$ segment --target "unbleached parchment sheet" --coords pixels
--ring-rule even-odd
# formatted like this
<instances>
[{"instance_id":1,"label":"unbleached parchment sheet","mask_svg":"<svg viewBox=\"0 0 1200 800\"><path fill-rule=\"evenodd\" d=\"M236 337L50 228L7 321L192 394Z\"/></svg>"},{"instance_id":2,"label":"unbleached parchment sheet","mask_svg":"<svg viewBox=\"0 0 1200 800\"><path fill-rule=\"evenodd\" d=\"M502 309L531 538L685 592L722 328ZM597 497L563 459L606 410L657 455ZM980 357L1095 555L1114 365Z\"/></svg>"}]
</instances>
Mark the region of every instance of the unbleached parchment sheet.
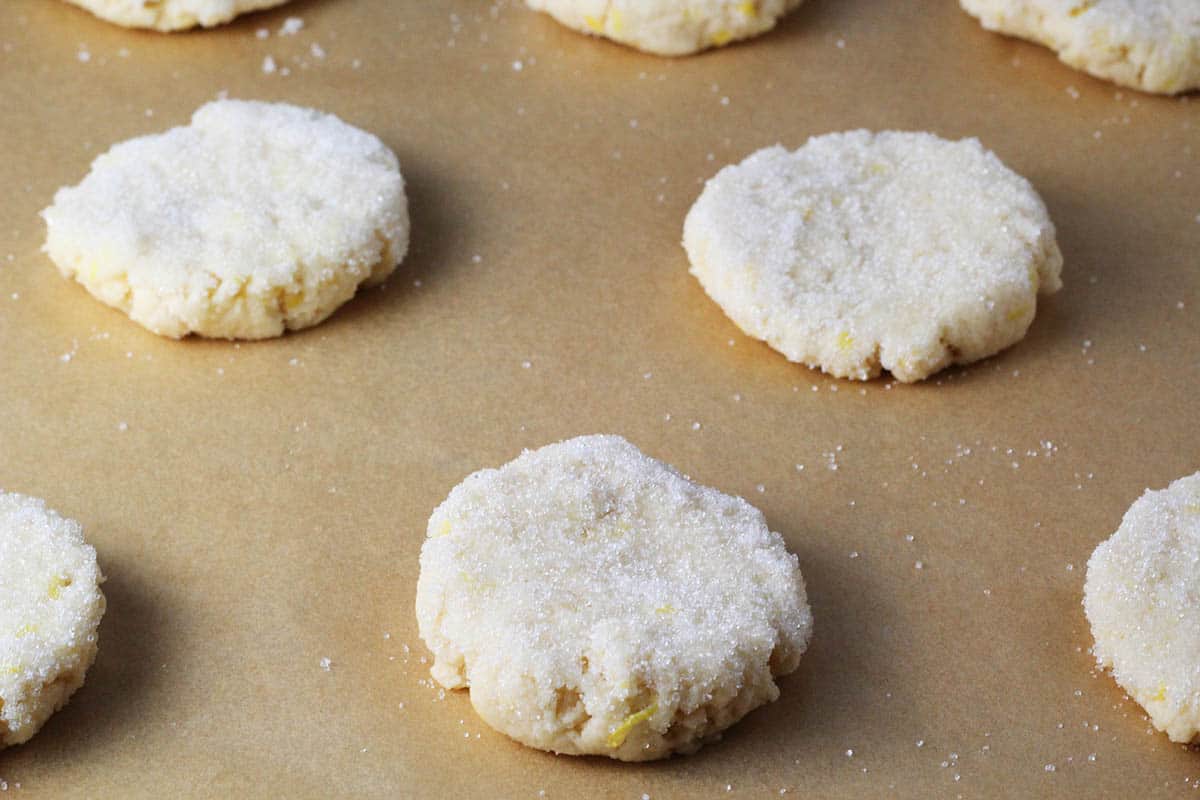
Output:
<instances>
[{"instance_id":1,"label":"unbleached parchment sheet","mask_svg":"<svg viewBox=\"0 0 1200 800\"><path fill-rule=\"evenodd\" d=\"M1158 735L1107 675L1095 673L1080 597L1087 558L1140 493L1200 468L1197 410L1200 285L1200 121L1195 98L1163 98L1120 89L1062 66L1047 49L985 32L954 3L810 0L766 37L692 58L665 60L571 32L517 2L300 0L214 30L172 35L122 30L58 0L3 0L0 24L0 487L36 495L82 523L108 577L99 656L82 690L29 744L0 752L0 778L13 798L233 797L622 798L1191 796L1200 773L1198 756ZM694 756L638 766L550 755L518 746L481 724L464 693L441 693L432 683L412 612L419 551L429 512L469 471L506 462L522 449L590 432L617 432L700 481L751 499L800 558L815 612L815 639L798 672L782 681L782 696ZM1042 303L1026 340L994 358L914 386L838 381L793 364L737 331L688 274L680 241L683 217L707 176L763 146L856 127L930 130L946 137L976 136L1040 190L1057 225L1065 262L1063 291ZM318 328L261 343L158 339L61 278L43 253L40 211L114 142L181 123L217 94L316 106L377 134L400 155L412 209L413 251L385 288L363 292ZM288 16L305 23L293 36L279 32Z\"/></svg>"}]
</instances>

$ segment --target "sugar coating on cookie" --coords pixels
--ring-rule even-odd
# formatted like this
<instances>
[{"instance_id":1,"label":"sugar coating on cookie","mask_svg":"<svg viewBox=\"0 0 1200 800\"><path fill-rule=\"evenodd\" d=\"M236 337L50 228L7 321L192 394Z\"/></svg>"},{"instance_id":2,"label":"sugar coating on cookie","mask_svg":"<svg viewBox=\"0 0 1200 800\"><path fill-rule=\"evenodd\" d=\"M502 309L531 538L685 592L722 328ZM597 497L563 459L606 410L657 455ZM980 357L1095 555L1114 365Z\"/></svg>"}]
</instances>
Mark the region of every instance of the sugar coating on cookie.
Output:
<instances>
[{"instance_id":1,"label":"sugar coating on cookie","mask_svg":"<svg viewBox=\"0 0 1200 800\"><path fill-rule=\"evenodd\" d=\"M446 688L469 687L472 704L487 724L529 746L569 754L598 754L632 762L692 751L755 708L779 696L774 677L794 671L810 637L812 618L796 557L788 553L780 536L768 529L761 513L742 499L696 484L617 436L585 436L529 451L501 468L481 470L467 477L432 514L422 552L416 604L420 633L435 656L431 674Z\"/></svg>"},{"instance_id":2,"label":"sugar coating on cookie","mask_svg":"<svg viewBox=\"0 0 1200 800\"><path fill-rule=\"evenodd\" d=\"M644 51L661 55L685 55L761 34L771 29L784 14L800 5L801 0L525 0L531 9L546 12L567 27L608 38Z\"/></svg>"},{"instance_id":3,"label":"sugar coating on cookie","mask_svg":"<svg viewBox=\"0 0 1200 800\"><path fill-rule=\"evenodd\" d=\"M1089 561L1084 591L1084 607L1095 641L1093 651L1100 666L1110 669L1118 684L1146 710L1154 726L1176 742L1192 742L1200 733L1200 588L1200 472L1173 482L1164 490L1146 492L1129 508L1115 534L1097 546Z\"/></svg>"},{"instance_id":4,"label":"sugar coating on cookie","mask_svg":"<svg viewBox=\"0 0 1200 800\"><path fill-rule=\"evenodd\" d=\"M124 27L153 29L165 32L187 29L198 26L211 27L229 22L238 15L281 5L289 0L67 0L89 11L98 17Z\"/></svg>"},{"instance_id":5,"label":"sugar coating on cookie","mask_svg":"<svg viewBox=\"0 0 1200 800\"><path fill-rule=\"evenodd\" d=\"M1117 84L1150 92L1173 94L1200 87L1200 3L1195 0L960 0L962 7L980 20L985 28L1034 41L1053 49L1064 63Z\"/></svg>"},{"instance_id":6,"label":"sugar coating on cookie","mask_svg":"<svg viewBox=\"0 0 1200 800\"><path fill-rule=\"evenodd\" d=\"M1031 185L973 139L951 142L927 133L854 131L814 137L795 152L776 146L761 150L710 179L685 220L683 243L694 273L708 294L744 332L767 343L790 359L844 378L868 379L887 369L900 381L917 381L953 363L967 363L989 356L1021 339L1034 318L1038 294L1059 290L1062 260L1046 208Z\"/></svg>"},{"instance_id":7,"label":"sugar coating on cookie","mask_svg":"<svg viewBox=\"0 0 1200 800\"><path fill-rule=\"evenodd\" d=\"M36 733L51 714L61 708L84 681L84 676L97 654L97 629L105 608L105 599L98 586L102 580L94 549L84 542L81 525L46 508L41 500L17 494L0 492L0 747L23 743Z\"/></svg>"},{"instance_id":8,"label":"sugar coating on cookie","mask_svg":"<svg viewBox=\"0 0 1200 800\"><path fill-rule=\"evenodd\" d=\"M223 100L203 105L188 125L121 143L97 159L81 184L58 190L53 205L41 212L48 226L45 250L63 274L78 281L93 295L158 334L174 338L190 334L233 339L260 339L318 324L352 296L359 286L379 283L395 268L407 250L409 223L404 186L396 157L379 139L328 114L285 104Z\"/></svg>"}]
</instances>

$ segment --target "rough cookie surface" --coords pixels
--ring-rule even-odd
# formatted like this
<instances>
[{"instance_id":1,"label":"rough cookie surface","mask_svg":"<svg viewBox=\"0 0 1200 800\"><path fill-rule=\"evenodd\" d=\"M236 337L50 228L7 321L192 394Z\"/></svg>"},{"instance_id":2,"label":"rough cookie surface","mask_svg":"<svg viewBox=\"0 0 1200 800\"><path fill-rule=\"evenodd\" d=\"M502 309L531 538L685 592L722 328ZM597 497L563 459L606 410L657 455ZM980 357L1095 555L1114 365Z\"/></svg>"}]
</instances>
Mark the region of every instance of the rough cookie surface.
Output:
<instances>
[{"instance_id":1,"label":"rough cookie surface","mask_svg":"<svg viewBox=\"0 0 1200 800\"><path fill-rule=\"evenodd\" d=\"M1084 606L1095 640L1094 653L1100 666L1110 668L1118 684L1147 711L1155 727L1176 742L1192 742L1200 732L1200 578L1200 472L1176 481L1163 491L1147 491L1129 508L1115 534L1097 547L1089 561L1084 591Z\"/></svg>"},{"instance_id":2,"label":"rough cookie surface","mask_svg":"<svg viewBox=\"0 0 1200 800\"><path fill-rule=\"evenodd\" d=\"M526 452L502 468L478 471L466 478L432 514L422 552L416 604L421 636L435 655L432 675L446 688L470 687L471 702L487 724L529 746L569 754L599 754L630 762L692 751L753 709L779 696L774 677L794 671L810 637L812 618L797 561L778 534L769 531L761 513L743 500L694 483L617 436L584 436Z\"/></svg>"},{"instance_id":3,"label":"rough cookie surface","mask_svg":"<svg viewBox=\"0 0 1200 800\"><path fill-rule=\"evenodd\" d=\"M1062 260L1045 206L1031 185L973 139L951 142L926 133L854 131L814 137L793 153L779 146L763 149L712 177L686 218L683 242L695 277L743 332L763 340L790 359L843 378L868 379L885 369L902 382L917 381L953 363L967 363L989 356L1021 339L1034 318L1038 294L1059 290Z\"/></svg>"},{"instance_id":4,"label":"rough cookie surface","mask_svg":"<svg viewBox=\"0 0 1200 800\"><path fill-rule=\"evenodd\" d=\"M1173 94L1200 87L1200 4L1194 0L960 0L962 7L980 20L985 28L1027 39L1049 47L1068 65L1121 85L1151 92Z\"/></svg>"},{"instance_id":5,"label":"rough cookie surface","mask_svg":"<svg viewBox=\"0 0 1200 800\"><path fill-rule=\"evenodd\" d=\"M685 55L761 34L771 29L784 14L800 5L801 0L525 0L530 8L549 14L567 27L602 36L647 52L663 55Z\"/></svg>"},{"instance_id":6,"label":"rough cookie surface","mask_svg":"<svg viewBox=\"0 0 1200 800\"><path fill-rule=\"evenodd\" d=\"M53 205L42 212L47 225L46 251L64 276L76 279L101 301L120 309L153 332L176 339L191 333L210 337L259 339L318 324L355 293L357 287L380 282L396 267L407 249L409 224L403 181L395 155L376 137L319 111L282 104L220 100L199 108L190 125L120 143L96 159L88 176L77 186L58 190Z\"/></svg>"},{"instance_id":7,"label":"rough cookie surface","mask_svg":"<svg viewBox=\"0 0 1200 800\"><path fill-rule=\"evenodd\" d=\"M97 652L97 629L105 608L105 599L98 586L102 580L94 549L84 543L81 525L46 508L41 500L17 494L0 492L0 747L19 744L33 736L52 713L61 708L80 685Z\"/></svg>"},{"instance_id":8,"label":"rough cookie surface","mask_svg":"<svg viewBox=\"0 0 1200 800\"><path fill-rule=\"evenodd\" d=\"M101 18L121 26L135 28L148 28L166 32L186 29L198 26L211 27L226 23L241 14L282 5L289 0L67 0Z\"/></svg>"}]
</instances>

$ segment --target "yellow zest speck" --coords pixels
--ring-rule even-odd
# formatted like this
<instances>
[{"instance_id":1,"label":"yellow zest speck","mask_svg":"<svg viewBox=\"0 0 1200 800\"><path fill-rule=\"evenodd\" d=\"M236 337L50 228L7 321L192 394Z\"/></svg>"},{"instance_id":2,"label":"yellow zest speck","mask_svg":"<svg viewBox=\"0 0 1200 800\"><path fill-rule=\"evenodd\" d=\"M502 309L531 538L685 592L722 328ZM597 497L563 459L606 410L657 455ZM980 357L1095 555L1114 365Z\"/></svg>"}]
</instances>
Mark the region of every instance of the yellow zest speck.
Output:
<instances>
[{"instance_id":1,"label":"yellow zest speck","mask_svg":"<svg viewBox=\"0 0 1200 800\"><path fill-rule=\"evenodd\" d=\"M658 711L658 704L654 703L648 707L627 717L622 723L609 734L606 744L611 748L619 748L623 743L633 728L652 717Z\"/></svg>"},{"instance_id":2,"label":"yellow zest speck","mask_svg":"<svg viewBox=\"0 0 1200 800\"><path fill-rule=\"evenodd\" d=\"M1185 505L1185 509L1188 513L1195 514L1200 514L1200 503L1190 503Z\"/></svg>"},{"instance_id":3,"label":"yellow zest speck","mask_svg":"<svg viewBox=\"0 0 1200 800\"><path fill-rule=\"evenodd\" d=\"M1028 308L1023 306L1010 310L1006 315L1006 319L1009 321L1016 321L1022 319L1028 312Z\"/></svg>"},{"instance_id":4,"label":"yellow zest speck","mask_svg":"<svg viewBox=\"0 0 1200 800\"><path fill-rule=\"evenodd\" d=\"M20 638L36 633L37 629L33 624L25 624L16 630L15 635L16 638Z\"/></svg>"},{"instance_id":5,"label":"yellow zest speck","mask_svg":"<svg viewBox=\"0 0 1200 800\"><path fill-rule=\"evenodd\" d=\"M0 667L0 674L7 675L12 675L19 674L21 670L16 666L4 665L6 666Z\"/></svg>"},{"instance_id":6,"label":"yellow zest speck","mask_svg":"<svg viewBox=\"0 0 1200 800\"><path fill-rule=\"evenodd\" d=\"M758 14L757 4L756 0L745 0L742 2L738 3L737 8L738 12L747 17L755 18Z\"/></svg>"},{"instance_id":7,"label":"yellow zest speck","mask_svg":"<svg viewBox=\"0 0 1200 800\"><path fill-rule=\"evenodd\" d=\"M1150 701L1164 701L1166 698L1166 686L1161 684L1156 694L1150 698Z\"/></svg>"},{"instance_id":8,"label":"yellow zest speck","mask_svg":"<svg viewBox=\"0 0 1200 800\"><path fill-rule=\"evenodd\" d=\"M717 46L723 46L733 39L733 35L728 29L720 29L711 36L711 43Z\"/></svg>"},{"instance_id":9,"label":"yellow zest speck","mask_svg":"<svg viewBox=\"0 0 1200 800\"><path fill-rule=\"evenodd\" d=\"M617 34L620 34L624 26L623 16L620 11L616 9L612 9L609 14L609 20L612 31Z\"/></svg>"},{"instance_id":10,"label":"yellow zest speck","mask_svg":"<svg viewBox=\"0 0 1200 800\"><path fill-rule=\"evenodd\" d=\"M598 33L603 32L604 28L603 19L588 15L585 15L584 19L587 26L593 31Z\"/></svg>"},{"instance_id":11,"label":"yellow zest speck","mask_svg":"<svg viewBox=\"0 0 1200 800\"><path fill-rule=\"evenodd\" d=\"M837 338L837 346L840 351L848 351L854 346L855 342L854 338L847 332L842 331Z\"/></svg>"},{"instance_id":12,"label":"yellow zest speck","mask_svg":"<svg viewBox=\"0 0 1200 800\"><path fill-rule=\"evenodd\" d=\"M451 523L447 520L443 520L438 527L437 533L435 535L439 537L448 535L451 531Z\"/></svg>"},{"instance_id":13,"label":"yellow zest speck","mask_svg":"<svg viewBox=\"0 0 1200 800\"><path fill-rule=\"evenodd\" d=\"M670 614L675 613L676 609L670 604L666 604L655 609L656 613L661 614Z\"/></svg>"},{"instance_id":14,"label":"yellow zest speck","mask_svg":"<svg viewBox=\"0 0 1200 800\"><path fill-rule=\"evenodd\" d=\"M58 575L51 579L47 594L50 599L59 599L62 588L70 585L71 581L70 577Z\"/></svg>"},{"instance_id":15,"label":"yellow zest speck","mask_svg":"<svg viewBox=\"0 0 1200 800\"><path fill-rule=\"evenodd\" d=\"M1074 18L1079 16L1088 10L1094 4L1094 0L1084 0L1086 1L1077 6L1071 8L1068 13L1070 17Z\"/></svg>"}]
</instances>

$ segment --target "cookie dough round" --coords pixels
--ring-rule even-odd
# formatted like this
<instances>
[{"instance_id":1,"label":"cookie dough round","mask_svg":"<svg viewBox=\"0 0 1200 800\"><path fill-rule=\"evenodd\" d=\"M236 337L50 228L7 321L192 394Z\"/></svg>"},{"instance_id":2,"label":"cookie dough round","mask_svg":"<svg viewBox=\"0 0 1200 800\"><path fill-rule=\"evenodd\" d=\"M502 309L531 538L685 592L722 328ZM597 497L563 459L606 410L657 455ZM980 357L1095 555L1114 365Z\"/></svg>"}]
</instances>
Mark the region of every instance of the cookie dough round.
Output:
<instances>
[{"instance_id":1,"label":"cookie dough round","mask_svg":"<svg viewBox=\"0 0 1200 800\"><path fill-rule=\"evenodd\" d=\"M801 0L525 0L532 9L547 13L567 27L602 36L647 52L669 56L690 54L761 34L771 29L784 14L800 5Z\"/></svg>"},{"instance_id":2,"label":"cookie dough round","mask_svg":"<svg viewBox=\"0 0 1200 800\"><path fill-rule=\"evenodd\" d=\"M814 137L793 153L776 146L759 151L710 179L686 218L683 242L694 274L711 297L744 332L767 343L790 359L843 378L868 379L886 369L903 382L917 381L953 363L967 363L989 356L1021 339L1034 318L1037 294L1059 290L1062 260L1046 208L1031 185L973 139L950 142L927 133L854 131Z\"/></svg>"},{"instance_id":3,"label":"cookie dough round","mask_svg":"<svg viewBox=\"0 0 1200 800\"><path fill-rule=\"evenodd\" d=\"M409 225L404 185L395 155L379 139L328 114L285 104L223 100L201 106L188 125L121 143L96 159L88 176L78 186L60 189L43 215L47 225L46 251L64 276L76 279L92 294L157 334L179 339L188 334L234 339L259 339L318 324L354 294L358 287L379 283L395 268L407 250Z\"/></svg>"},{"instance_id":4,"label":"cookie dough round","mask_svg":"<svg viewBox=\"0 0 1200 800\"><path fill-rule=\"evenodd\" d=\"M812 618L797 560L748 502L696 484L617 436L584 436L527 452L501 468L478 471L466 478L432 514L422 552L416 604L421 635L435 656L432 674L448 688L469 687L471 703L490 726L527 745L560 753L603 755L628 762L694 751L753 709L779 696L774 677L794 671L809 640Z\"/></svg>"},{"instance_id":5,"label":"cookie dough round","mask_svg":"<svg viewBox=\"0 0 1200 800\"><path fill-rule=\"evenodd\" d=\"M61 708L84 681L84 676L97 654L97 629L105 608L105 599L98 586L103 579L92 547L84 543L81 525L46 508L41 500L17 494L0 492L0 748L23 743L36 733L52 713Z\"/></svg>"},{"instance_id":6,"label":"cookie dough round","mask_svg":"<svg viewBox=\"0 0 1200 800\"><path fill-rule=\"evenodd\" d=\"M188 29L196 26L211 27L229 22L238 15L281 5L289 0L67 0L105 20L124 27L153 29L166 32Z\"/></svg>"},{"instance_id":7,"label":"cookie dough round","mask_svg":"<svg viewBox=\"0 0 1200 800\"><path fill-rule=\"evenodd\" d=\"M1084 591L1084 607L1095 641L1093 651L1100 666L1110 668L1118 684L1146 710L1154 726L1176 742L1192 742L1200 733L1200 607L1196 600L1200 595L1200 472L1176 481L1163 491L1147 491L1129 508L1115 534L1097 547L1089 561Z\"/></svg>"},{"instance_id":8,"label":"cookie dough round","mask_svg":"<svg viewBox=\"0 0 1200 800\"><path fill-rule=\"evenodd\" d=\"M1173 94L1200 87L1200 4L1194 0L960 0L962 8L980 20L985 28L1027 39L1049 47L1068 65L1121 85L1150 92Z\"/></svg>"}]
</instances>

